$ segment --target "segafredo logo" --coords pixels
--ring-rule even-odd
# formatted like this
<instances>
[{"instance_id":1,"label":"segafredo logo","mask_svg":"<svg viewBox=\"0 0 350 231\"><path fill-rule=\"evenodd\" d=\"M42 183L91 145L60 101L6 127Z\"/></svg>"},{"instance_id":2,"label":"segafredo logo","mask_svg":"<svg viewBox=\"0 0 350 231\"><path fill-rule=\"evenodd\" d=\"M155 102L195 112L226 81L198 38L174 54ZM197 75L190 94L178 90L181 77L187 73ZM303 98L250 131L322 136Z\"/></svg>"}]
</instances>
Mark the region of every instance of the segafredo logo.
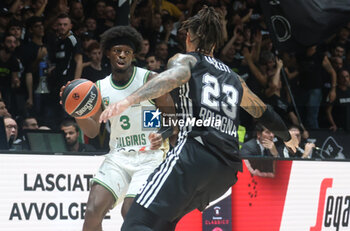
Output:
<instances>
[{"instance_id":1,"label":"segafredo logo","mask_svg":"<svg viewBox=\"0 0 350 231\"><path fill-rule=\"evenodd\" d=\"M88 109L89 111L92 110L94 107L97 95L95 92L91 91L90 90L90 94L89 94L87 102L84 104L81 105L85 105L80 109L75 112L75 113L77 116L81 116L84 115L84 114Z\"/></svg>"},{"instance_id":2,"label":"segafredo logo","mask_svg":"<svg viewBox=\"0 0 350 231\"><path fill-rule=\"evenodd\" d=\"M342 195L329 193L327 197L327 190L332 189L333 183L333 178L325 178L322 182L320 188L320 194L319 198L317 214L316 223L314 226L310 227L310 231L332 230L341 231L349 230L350 202L350 190L347 194L349 195Z\"/></svg>"}]
</instances>

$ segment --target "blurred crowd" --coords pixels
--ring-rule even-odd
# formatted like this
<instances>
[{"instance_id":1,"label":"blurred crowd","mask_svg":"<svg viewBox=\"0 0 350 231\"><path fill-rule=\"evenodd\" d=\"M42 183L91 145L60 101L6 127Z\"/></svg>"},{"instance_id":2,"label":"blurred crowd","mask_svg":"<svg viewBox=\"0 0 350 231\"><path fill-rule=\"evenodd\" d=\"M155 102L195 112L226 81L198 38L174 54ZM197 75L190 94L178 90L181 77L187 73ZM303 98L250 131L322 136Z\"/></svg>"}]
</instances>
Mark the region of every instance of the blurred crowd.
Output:
<instances>
[{"instance_id":1,"label":"blurred crowd","mask_svg":"<svg viewBox=\"0 0 350 231\"><path fill-rule=\"evenodd\" d=\"M291 129L297 129L302 139L308 139L310 130L327 129L331 132L350 129L350 78L349 74L350 60L350 23L341 27L338 31L321 44L306 48L303 52L278 52L273 46L258 0L93 0L59 0L55 1L41 0L3 0L0 4L0 116L9 117L22 126L25 118L31 117L36 119L38 127L45 126L54 130L60 130L63 121L70 117L63 111L59 101L59 90L67 81L79 78L85 78L95 82L111 73L109 61L104 55L99 43L100 36L105 30L118 25L131 25L143 35L143 50L135 56L134 65L158 72L165 70L168 59L175 54L185 52L186 31L179 30L182 21L196 13L204 5L213 6L222 15L223 33L226 42L222 47L216 47L216 56L241 76L253 92L273 107ZM242 111L242 124L246 129L248 138L256 137L257 129L253 119ZM96 149L108 148L107 144L97 137L98 142L93 142ZM261 145L272 147L269 141L261 141ZM101 137L107 137L103 128ZM303 153L299 156L308 156Z\"/></svg>"}]
</instances>

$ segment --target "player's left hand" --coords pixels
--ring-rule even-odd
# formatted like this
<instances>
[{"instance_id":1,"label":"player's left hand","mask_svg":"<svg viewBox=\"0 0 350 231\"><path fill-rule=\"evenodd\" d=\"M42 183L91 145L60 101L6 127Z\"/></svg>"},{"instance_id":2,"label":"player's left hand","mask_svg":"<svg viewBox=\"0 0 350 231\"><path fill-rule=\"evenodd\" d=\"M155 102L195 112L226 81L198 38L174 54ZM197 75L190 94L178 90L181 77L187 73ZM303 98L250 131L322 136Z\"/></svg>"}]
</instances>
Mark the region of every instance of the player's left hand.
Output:
<instances>
[{"instance_id":1,"label":"player's left hand","mask_svg":"<svg viewBox=\"0 0 350 231\"><path fill-rule=\"evenodd\" d=\"M289 141L285 142L284 142L287 147L289 148L295 153L297 149L298 146L299 148L299 143L298 139L295 135L291 134L289 135L291 135L291 139Z\"/></svg>"},{"instance_id":2,"label":"player's left hand","mask_svg":"<svg viewBox=\"0 0 350 231\"><path fill-rule=\"evenodd\" d=\"M152 133L154 132L150 133L148 138L151 144L150 149L151 150L156 150L160 148L162 144L163 140L161 134L157 133Z\"/></svg>"},{"instance_id":3,"label":"player's left hand","mask_svg":"<svg viewBox=\"0 0 350 231\"><path fill-rule=\"evenodd\" d=\"M101 114L99 120L100 124L102 122L106 123L108 119L114 116L120 115L123 112L130 106L128 101L125 99L120 101L109 105Z\"/></svg>"}]
</instances>

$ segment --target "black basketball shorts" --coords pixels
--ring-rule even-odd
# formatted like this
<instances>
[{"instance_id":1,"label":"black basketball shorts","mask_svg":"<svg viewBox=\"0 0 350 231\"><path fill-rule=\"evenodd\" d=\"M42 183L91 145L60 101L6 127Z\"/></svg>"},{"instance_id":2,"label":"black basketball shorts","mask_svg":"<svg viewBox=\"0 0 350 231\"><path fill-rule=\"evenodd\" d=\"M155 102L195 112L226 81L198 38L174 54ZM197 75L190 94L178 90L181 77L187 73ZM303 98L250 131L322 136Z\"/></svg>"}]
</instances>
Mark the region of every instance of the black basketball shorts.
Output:
<instances>
[{"instance_id":1,"label":"black basketball shorts","mask_svg":"<svg viewBox=\"0 0 350 231\"><path fill-rule=\"evenodd\" d=\"M209 203L224 194L237 180L236 173L241 166L241 162L237 162L237 168L230 167L211 153L205 149L203 145L191 138L183 139L172 151L167 154L167 157L164 161L149 177L145 185L135 199L138 204L164 219L171 222L175 221L194 209L204 210Z\"/></svg>"}]
</instances>

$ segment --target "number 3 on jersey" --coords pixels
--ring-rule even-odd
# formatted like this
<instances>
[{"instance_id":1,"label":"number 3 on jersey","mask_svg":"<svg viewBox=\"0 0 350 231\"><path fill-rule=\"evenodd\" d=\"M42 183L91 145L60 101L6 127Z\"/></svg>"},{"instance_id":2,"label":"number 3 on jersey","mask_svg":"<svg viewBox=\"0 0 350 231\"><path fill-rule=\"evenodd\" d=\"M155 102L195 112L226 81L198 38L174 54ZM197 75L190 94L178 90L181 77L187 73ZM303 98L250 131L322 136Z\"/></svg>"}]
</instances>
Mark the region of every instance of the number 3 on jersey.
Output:
<instances>
[{"instance_id":1,"label":"number 3 on jersey","mask_svg":"<svg viewBox=\"0 0 350 231\"><path fill-rule=\"evenodd\" d=\"M120 121L122 129L126 130L130 128L129 117L125 115L124 115L120 117Z\"/></svg>"},{"instance_id":2,"label":"number 3 on jersey","mask_svg":"<svg viewBox=\"0 0 350 231\"><path fill-rule=\"evenodd\" d=\"M234 119L236 118L237 108L236 108L238 101L238 91L231 85L223 83L221 87L221 91L226 95L223 99L220 104L219 100L218 100L221 94L220 90L220 86L217 78L207 73L203 75L202 81L204 85L202 92L201 103L217 111L221 108L223 111L229 118Z\"/></svg>"}]
</instances>

